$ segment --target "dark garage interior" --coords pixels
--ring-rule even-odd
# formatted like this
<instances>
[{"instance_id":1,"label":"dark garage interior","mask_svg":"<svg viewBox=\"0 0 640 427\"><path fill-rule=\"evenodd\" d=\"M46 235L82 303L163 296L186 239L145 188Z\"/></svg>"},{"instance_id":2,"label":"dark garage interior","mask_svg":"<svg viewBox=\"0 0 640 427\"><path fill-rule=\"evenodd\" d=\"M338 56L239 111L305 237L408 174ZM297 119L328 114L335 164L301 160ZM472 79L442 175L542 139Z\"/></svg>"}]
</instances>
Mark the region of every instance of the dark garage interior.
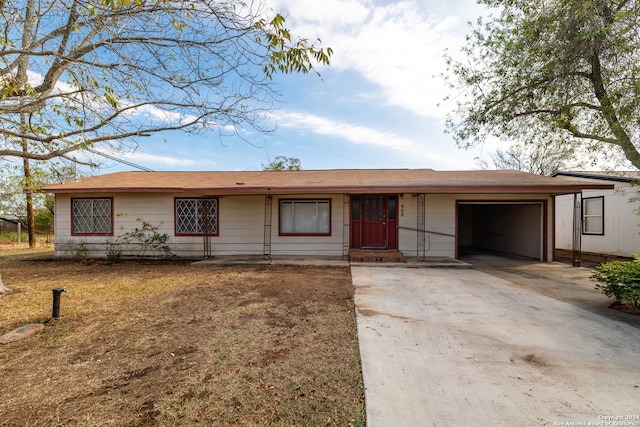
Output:
<instances>
[{"instance_id":1,"label":"dark garage interior","mask_svg":"<svg viewBox=\"0 0 640 427\"><path fill-rule=\"evenodd\" d=\"M543 240L544 222L544 204L540 202L459 202L457 214L458 246L458 258L485 253L490 253L544 260Z\"/></svg>"}]
</instances>

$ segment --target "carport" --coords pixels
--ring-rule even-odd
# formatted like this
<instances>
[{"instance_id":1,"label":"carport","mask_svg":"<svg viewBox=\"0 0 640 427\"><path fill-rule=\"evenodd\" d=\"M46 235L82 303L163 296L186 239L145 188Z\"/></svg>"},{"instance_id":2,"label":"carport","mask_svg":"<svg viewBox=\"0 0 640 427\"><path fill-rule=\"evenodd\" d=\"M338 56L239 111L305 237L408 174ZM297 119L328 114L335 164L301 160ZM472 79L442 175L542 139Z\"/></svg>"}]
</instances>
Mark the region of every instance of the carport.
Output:
<instances>
[{"instance_id":1,"label":"carport","mask_svg":"<svg viewBox=\"0 0 640 427\"><path fill-rule=\"evenodd\" d=\"M547 221L547 200L531 200L529 201L458 201L456 221L457 233L457 249L458 257L463 257L468 254L476 254L480 252L488 252L519 256L542 261L547 260L546 247Z\"/></svg>"}]
</instances>

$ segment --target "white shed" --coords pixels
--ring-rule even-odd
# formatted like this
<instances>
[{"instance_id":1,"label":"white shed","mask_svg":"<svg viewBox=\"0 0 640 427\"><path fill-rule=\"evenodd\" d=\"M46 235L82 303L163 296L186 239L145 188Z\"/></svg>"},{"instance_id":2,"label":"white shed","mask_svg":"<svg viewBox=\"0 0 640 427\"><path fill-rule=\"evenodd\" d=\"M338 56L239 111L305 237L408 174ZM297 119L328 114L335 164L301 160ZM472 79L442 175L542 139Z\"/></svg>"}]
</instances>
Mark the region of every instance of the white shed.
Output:
<instances>
[{"instance_id":1,"label":"white shed","mask_svg":"<svg viewBox=\"0 0 640 427\"><path fill-rule=\"evenodd\" d=\"M629 258L640 251L640 224L638 192L640 188L635 184L640 178L640 172L557 172L554 177L565 179L582 180L586 183L608 183L614 185L613 189L584 189L578 194L556 196L555 206L556 228L555 245L557 258L577 258L577 261L601 262L619 258ZM575 248L578 253L573 253Z\"/></svg>"}]
</instances>

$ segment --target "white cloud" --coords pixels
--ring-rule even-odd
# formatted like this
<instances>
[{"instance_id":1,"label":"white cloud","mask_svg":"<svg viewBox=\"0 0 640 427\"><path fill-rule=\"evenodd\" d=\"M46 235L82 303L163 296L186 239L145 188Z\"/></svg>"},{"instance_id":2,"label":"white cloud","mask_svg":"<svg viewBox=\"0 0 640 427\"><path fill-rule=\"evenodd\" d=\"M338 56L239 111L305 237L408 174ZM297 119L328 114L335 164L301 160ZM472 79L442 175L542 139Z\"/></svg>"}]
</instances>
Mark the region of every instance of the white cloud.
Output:
<instances>
[{"instance_id":1,"label":"white cloud","mask_svg":"<svg viewBox=\"0 0 640 427\"><path fill-rule=\"evenodd\" d=\"M169 166L190 167L215 164L214 162L206 161L200 161L192 159L174 157L172 156L165 156L146 153L140 151L127 155L127 160L131 160L140 163L149 164L149 163Z\"/></svg>"},{"instance_id":2,"label":"white cloud","mask_svg":"<svg viewBox=\"0 0 640 427\"><path fill-rule=\"evenodd\" d=\"M308 130L317 134L344 139L353 144L367 144L373 146L384 147L390 150L402 153L407 159L411 159L411 164L420 166L429 165L442 168L451 169L459 168L461 163L466 160L468 165L473 162L468 159L464 160L460 157L469 157L469 153L462 156L458 153L443 153L431 145L435 141L418 141L389 132L384 132L368 127L346 123L308 114L289 112L279 112L278 117L279 127L294 127L301 131ZM455 147L450 146L451 151L455 151Z\"/></svg>"},{"instance_id":3,"label":"white cloud","mask_svg":"<svg viewBox=\"0 0 640 427\"><path fill-rule=\"evenodd\" d=\"M440 119L447 113L437 106L447 94L443 79L437 76L447 71L443 56L445 48L457 49L463 41L466 30L465 21L474 16L479 9L472 0L468 0L467 17L441 13L442 8L408 0L385 5L376 5L368 0L330 0L326 3L320 2L293 0L272 0L274 9L287 11L290 15L288 23L292 25L294 33L311 38L320 37L324 45L333 47L334 51L331 68L354 70L381 87L385 103L400 106L425 117ZM466 8L457 8L457 13Z\"/></svg>"},{"instance_id":4,"label":"white cloud","mask_svg":"<svg viewBox=\"0 0 640 427\"><path fill-rule=\"evenodd\" d=\"M308 114L289 112L283 112L278 115L278 122L280 127L293 127L311 130L313 132L322 135L336 136L347 140L352 143L359 144L368 144L385 147L396 150L407 151L415 151L418 147L412 140L387 132L383 132L367 127L340 122L317 116Z\"/></svg>"},{"instance_id":5,"label":"white cloud","mask_svg":"<svg viewBox=\"0 0 640 427\"><path fill-rule=\"evenodd\" d=\"M372 4L369 0L334 0L312 1L288 0L274 0L269 3L278 11L282 11L285 15L288 21L294 22L298 24L297 30L307 29L304 34L310 37L323 37L318 33L322 32L326 34L326 29L333 29L340 28L344 31L358 25L370 16Z\"/></svg>"},{"instance_id":6,"label":"white cloud","mask_svg":"<svg viewBox=\"0 0 640 427\"><path fill-rule=\"evenodd\" d=\"M195 116L189 116L183 117L182 114L160 108L154 105L145 104L132 110L129 114L135 114L140 115L149 119L153 122L160 122L170 124L186 123L195 119Z\"/></svg>"}]
</instances>

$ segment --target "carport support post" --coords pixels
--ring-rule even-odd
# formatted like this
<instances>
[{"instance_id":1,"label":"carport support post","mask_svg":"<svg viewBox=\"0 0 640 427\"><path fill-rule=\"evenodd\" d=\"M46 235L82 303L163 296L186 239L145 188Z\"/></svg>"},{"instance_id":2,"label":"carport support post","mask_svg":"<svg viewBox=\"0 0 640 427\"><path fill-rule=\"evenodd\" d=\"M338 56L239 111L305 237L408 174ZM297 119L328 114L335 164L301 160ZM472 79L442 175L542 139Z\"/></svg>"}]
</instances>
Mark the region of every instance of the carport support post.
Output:
<instances>
[{"instance_id":1,"label":"carport support post","mask_svg":"<svg viewBox=\"0 0 640 427\"><path fill-rule=\"evenodd\" d=\"M581 243L582 221L582 200L581 193L574 193L573 225L572 253L573 257L573 261L572 265L575 267L581 267Z\"/></svg>"},{"instance_id":2,"label":"carport support post","mask_svg":"<svg viewBox=\"0 0 640 427\"><path fill-rule=\"evenodd\" d=\"M426 200L425 194L417 194L417 245L416 252L417 256L416 259L419 260L425 257L426 243L426 225L425 206Z\"/></svg>"}]
</instances>

